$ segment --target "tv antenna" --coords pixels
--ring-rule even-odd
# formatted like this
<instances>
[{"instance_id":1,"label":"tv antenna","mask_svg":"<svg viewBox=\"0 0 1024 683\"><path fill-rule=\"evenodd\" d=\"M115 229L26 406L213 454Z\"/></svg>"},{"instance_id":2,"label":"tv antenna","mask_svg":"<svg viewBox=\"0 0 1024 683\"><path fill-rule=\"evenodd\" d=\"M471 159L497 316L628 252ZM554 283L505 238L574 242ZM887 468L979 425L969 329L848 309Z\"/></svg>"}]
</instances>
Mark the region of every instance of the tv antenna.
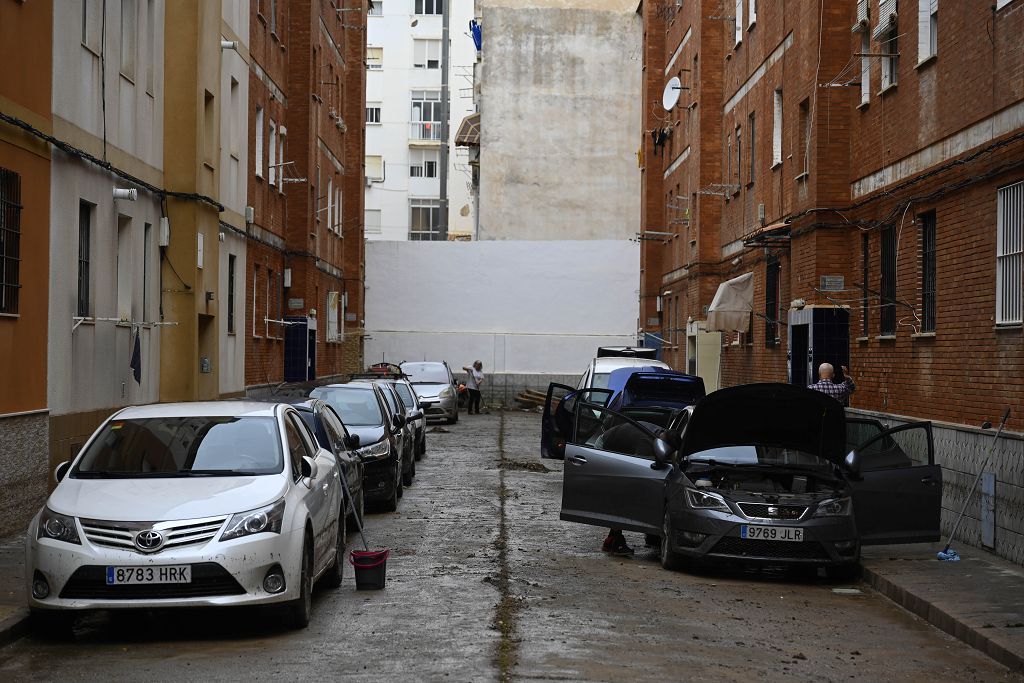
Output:
<instances>
[{"instance_id":1,"label":"tv antenna","mask_svg":"<svg viewBox=\"0 0 1024 683\"><path fill-rule=\"evenodd\" d=\"M680 98L680 92L682 89L681 82L678 76L675 76L669 80L664 89L662 101L663 108L667 111L671 111L676 105Z\"/></svg>"}]
</instances>

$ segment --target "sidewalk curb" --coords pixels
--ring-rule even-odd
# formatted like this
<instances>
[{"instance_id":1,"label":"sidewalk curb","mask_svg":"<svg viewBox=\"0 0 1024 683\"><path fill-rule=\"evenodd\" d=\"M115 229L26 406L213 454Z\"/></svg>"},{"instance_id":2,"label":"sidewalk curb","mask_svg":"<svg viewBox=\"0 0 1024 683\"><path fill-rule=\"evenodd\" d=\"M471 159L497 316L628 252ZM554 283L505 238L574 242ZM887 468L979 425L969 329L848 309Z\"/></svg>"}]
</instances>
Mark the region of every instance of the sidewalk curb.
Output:
<instances>
[{"instance_id":1,"label":"sidewalk curb","mask_svg":"<svg viewBox=\"0 0 1024 683\"><path fill-rule=\"evenodd\" d=\"M1010 650L995 642L980 630L951 615L939 606L895 583L883 575L875 572L867 566L862 566L862 579L875 590L898 605L927 621L931 624L1004 665L1014 672L1024 672L1024 656Z\"/></svg>"},{"instance_id":2,"label":"sidewalk curb","mask_svg":"<svg viewBox=\"0 0 1024 683\"><path fill-rule=\"evenodd\" d=\"M15 612L0 621L0 646L4 646L17 640L26 635L29 630L29 622L30 614L27 608L22 607L17 609Z\"/></svg>"}]
</instances>

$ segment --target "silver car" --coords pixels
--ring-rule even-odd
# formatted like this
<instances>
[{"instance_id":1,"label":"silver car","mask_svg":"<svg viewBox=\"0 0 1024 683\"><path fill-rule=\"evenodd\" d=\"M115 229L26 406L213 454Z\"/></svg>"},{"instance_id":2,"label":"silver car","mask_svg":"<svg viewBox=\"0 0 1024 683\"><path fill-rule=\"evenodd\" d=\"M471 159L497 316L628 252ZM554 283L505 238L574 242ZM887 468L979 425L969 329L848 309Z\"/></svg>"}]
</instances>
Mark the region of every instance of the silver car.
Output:
<instances>
[{"instance_id":1,"label":"silver car","mask_svg":"<svg viewBox=\"0 0 1024 683\"><path fill-rule=\"evenodd\" d=\"M309 623L313 583L320 578L333 588L341 585L346 533L338 464L334 455L321 447L293 406L259 402L225 401L129 407L114 414L98 428L75 459L56 467L57 486L28 528L26 558L29 606L35 619L52 628L66 628L76 610L207 606L264 605L283 606L288 623L300 629Z\"/></svg>"},{"instance_id":2,"label":"silver car","mask_svg":"<svg viewBox=\"0 0 1024 683\"><path fill-rule=\"evenodd\" d=\"M667 422L669 429L579 400L575 405L575 427L566 447L561 519L641 532L660 539L662 565L669 569L704 561L820 566L840 578L858 571L861 544L922 542L938 540L942 490L941 468L935 464L930 422L913 423L878 433L847 453L845 409L835 399L808 389L782 384L754 384L715 391Z\"/></svg>"},{"instance_id":3,"label":"silver car","mask_svg":"<svg viewBox=\"0 0 1024 683\"><path fill-rule=\"evenodd\" d=\"M412 385L421 403L426 405L425 414L428 420L443 419L450 424L458 422L459 417L458 394L456 382L448 364L443 362L404 362L399 366Z\"/></svg>"}]
</instances>

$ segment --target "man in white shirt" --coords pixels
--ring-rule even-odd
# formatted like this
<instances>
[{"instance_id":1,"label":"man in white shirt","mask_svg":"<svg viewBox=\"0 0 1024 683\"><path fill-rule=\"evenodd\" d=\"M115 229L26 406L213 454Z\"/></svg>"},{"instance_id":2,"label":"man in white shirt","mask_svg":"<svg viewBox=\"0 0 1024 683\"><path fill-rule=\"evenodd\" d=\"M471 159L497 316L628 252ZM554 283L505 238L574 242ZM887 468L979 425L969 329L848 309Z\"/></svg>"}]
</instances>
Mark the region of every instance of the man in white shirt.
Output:
<instances>
[{"instance_id":1,"label":"man in white shirt","mask_svg":"<svg viewBox=\"0 0 1024 683\"><path fill-rule=\"evenodd\" d=\"M485 380L484 374L482 372L482 362L478 360L473 363L472 367L462 367L468 373L468 377L466 387L469 393L468 410L468 414L474 414L474 408L476 414L480 415L481 395L481 387Z\"/></svg>"}]
</instances>

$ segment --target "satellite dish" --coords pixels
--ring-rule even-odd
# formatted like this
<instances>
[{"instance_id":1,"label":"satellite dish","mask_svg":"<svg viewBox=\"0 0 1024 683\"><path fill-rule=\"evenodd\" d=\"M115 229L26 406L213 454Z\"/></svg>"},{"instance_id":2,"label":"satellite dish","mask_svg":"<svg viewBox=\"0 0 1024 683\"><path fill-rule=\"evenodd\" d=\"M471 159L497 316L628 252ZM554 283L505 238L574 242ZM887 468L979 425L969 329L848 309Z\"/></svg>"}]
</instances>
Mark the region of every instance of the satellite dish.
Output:
<instances>
[{"instance_id":1,"label":"satellite dish","mask_svg":"<svg viewBox=\"0 0 1024 683\"><path fill-rule=\"evenodd\" d=\"M681 88L681 82L678 76L675 76L667 83L663 92L663 106L666 111L671 111L679 101Z\"/></svg>"}]
</instances>

